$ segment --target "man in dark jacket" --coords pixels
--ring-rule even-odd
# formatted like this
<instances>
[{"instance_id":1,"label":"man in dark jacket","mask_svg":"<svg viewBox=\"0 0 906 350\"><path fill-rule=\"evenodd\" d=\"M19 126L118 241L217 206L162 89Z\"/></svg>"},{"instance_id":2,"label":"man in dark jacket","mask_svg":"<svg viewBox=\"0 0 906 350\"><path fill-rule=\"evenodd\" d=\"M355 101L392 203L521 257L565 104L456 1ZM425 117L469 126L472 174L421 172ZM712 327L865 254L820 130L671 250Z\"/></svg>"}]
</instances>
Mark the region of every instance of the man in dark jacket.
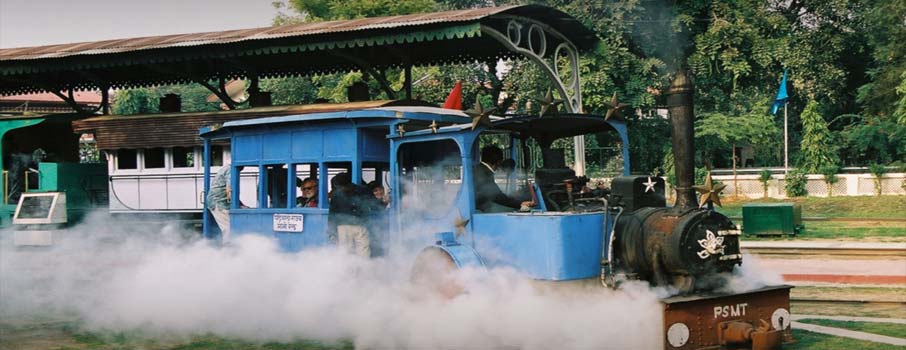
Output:
<instances>
[{"instance_id":1,"label":"man in dark jacket","mask_svg":"<svg viewBox=\"0 0 906 350\"><path fill-rule=\"evenodd\" d=\"M353 184L348 173L339 173L331 179L332 193L329 205L328 228L328 239L346 251L367 258L371 256L371 244L369 236L369 231L366 225L371 214L374 209L374 197L367 188Z\"/></svg>"},{"instance_id":2,"label":"man in dark jacket","mask_svg":"<svg viewBox=\"0 0 906 350\"><path fill-rule=\"evenodd\" d=\"M523 207L531 207L534 203L527 201L521 202L518 200L508 196L501 191L494 179L494 172L503 160L503 153L501 149L496 146L489 145L481 148L481 162L473 168L473 172L474 186L476 198L476 207L479 211L486 212L503 212L517 210Z\"/></svg>"}]
</instances>

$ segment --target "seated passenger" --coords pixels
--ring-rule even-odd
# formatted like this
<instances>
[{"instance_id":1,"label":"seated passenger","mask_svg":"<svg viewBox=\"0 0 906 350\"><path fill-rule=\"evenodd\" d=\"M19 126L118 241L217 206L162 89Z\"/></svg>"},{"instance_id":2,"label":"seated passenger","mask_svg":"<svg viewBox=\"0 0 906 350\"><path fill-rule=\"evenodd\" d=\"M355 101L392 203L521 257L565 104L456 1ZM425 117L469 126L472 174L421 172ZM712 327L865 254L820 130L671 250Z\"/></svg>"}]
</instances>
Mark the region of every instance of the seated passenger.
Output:
<instances>
[{"instance_id":1,"label":"seated passenger","mask_svg":"<svg viewBox=\"0 0 906 350\"><path fill-rule=\"evenodd\" d=\"M508 196L502 192L496 183L494 177L494 173L503 160L503 153L501 149L496 146L490 145L481 149L481 163L477 165L473 168L474 187L476 199L476 207L479 211L486 212L503 212L533 207L535 205L532 201L520 201Z\"/></svg>"},{"instance_id":2,"label":"seated passenger","mask_svg":"<svg viewBox=\"0 0 906 350\"><path fill-rule=\"evenodd\" d=\"M389 198L386 193L385 190L378 180L370 182L367 186L371 191L375 198L379 207L385 208L389 206Z\"/></svg>"},{"instance_id":3,"label":"seated passenger","mask_svg":"<svg viewBox=\"0 0 906 350\"><path fill-rule=\"evenodd\" d=\"M303 180L300 186L300 194L302 195L296 198L296 207L298 208L309 207L313 208L318 207L318 181L310 177Z\"/></svg>"}]
</instances>

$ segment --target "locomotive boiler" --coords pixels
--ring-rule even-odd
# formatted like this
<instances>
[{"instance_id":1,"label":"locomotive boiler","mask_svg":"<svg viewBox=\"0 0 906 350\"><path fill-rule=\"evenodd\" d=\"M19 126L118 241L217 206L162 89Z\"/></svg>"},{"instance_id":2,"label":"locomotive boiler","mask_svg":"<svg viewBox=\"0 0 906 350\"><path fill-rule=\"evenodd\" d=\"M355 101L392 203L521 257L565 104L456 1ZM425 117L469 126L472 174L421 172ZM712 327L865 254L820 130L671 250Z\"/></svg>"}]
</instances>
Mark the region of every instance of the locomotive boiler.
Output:
<instances>
[{"instance_id":1,"label":"locomotive boiler","mask_svg":"<svg viewBox=\"0 0 906 350\"><path fill-rule=\"evenodd\" d=\"M697 200L694 187L693 84L684 72L679 71L666 94L672 125L672 137L676 176L676 204L668 209L663 196L663 183L650 177L625 177L616 179L613 184L613 196L617 204L623 207L624 212L617 222L613 242L612 269L661 285L672 285L682 292L695 291L696 280L717 273L732 271L733 267L742 263L739 245L739 230L727 217L713 210L712 202L719 193L708 179L705 186L697 187L703 194L701 203Z\"/></svg>"}]
</instances>

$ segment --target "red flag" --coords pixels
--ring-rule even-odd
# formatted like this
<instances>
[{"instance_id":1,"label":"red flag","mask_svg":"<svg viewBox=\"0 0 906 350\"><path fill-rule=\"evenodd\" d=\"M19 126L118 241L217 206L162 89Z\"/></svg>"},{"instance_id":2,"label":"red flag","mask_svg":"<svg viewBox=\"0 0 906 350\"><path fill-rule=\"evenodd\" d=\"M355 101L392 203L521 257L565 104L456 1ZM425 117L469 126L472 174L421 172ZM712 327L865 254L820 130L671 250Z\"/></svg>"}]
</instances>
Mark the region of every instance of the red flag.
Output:
<instances>
[{"instance_id":1,"label":"red flag","mask_svg":"<svg viewBox=\"0 0 906 350\"><path fill-rule=\"evenodd\" d=\"M453 109L462 110L462 85L461 81L457 81L454 86L444 103L443 108L449 109Z\"/></svg>"}]
</instances>

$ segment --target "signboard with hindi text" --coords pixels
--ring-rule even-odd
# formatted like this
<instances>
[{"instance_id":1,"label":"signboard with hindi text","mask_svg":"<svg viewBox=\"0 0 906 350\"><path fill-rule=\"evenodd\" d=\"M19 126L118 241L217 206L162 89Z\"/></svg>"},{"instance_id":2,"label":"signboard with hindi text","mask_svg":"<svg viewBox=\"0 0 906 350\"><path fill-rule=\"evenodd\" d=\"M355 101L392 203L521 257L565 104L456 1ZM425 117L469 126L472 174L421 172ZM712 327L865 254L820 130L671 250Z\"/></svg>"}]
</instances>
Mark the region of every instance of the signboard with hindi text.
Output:
<instances>
[{"instance_id":1,"label":"signboard with hindi text","mask_svg":"<svg viewBox=\"0 0 906 350\"><path fill-rule=\"evenodd\" d=\"M304 218L302 214L273 214L273 230L279 232L302 232L304 228Z\"/></svg>"}]
</instances>

